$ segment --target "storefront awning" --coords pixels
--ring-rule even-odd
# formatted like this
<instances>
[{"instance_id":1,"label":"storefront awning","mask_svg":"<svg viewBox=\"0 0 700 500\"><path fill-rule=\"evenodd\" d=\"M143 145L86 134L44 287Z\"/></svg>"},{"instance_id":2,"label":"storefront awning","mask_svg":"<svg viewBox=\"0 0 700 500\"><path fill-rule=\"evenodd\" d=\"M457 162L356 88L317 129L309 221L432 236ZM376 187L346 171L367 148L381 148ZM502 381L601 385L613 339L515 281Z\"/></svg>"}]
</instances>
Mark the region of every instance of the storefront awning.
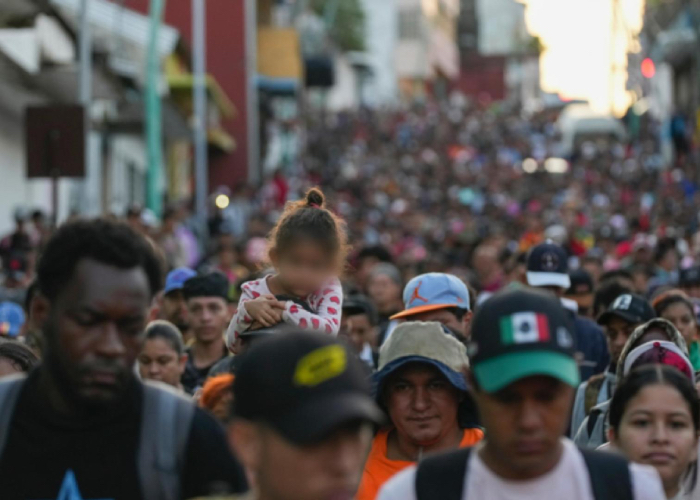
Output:
<instances>
[{"instance_id":1,"label":"storefront awning","mask_svg":"<svg viewBox=\"0 0 700 500\"><path fill-rule=\"evenodd\" d=\"M258 55L257 68L259 76L259 82L268 83L278 81L282 84L287 84L291 81L302 82L304 73L298 34L295 29L259 28L257 41Z\"/></svg>"},{"instance_id":2,"label":"storefront awning","mask_svg":"<svg viewBox=\"0 0 700 500\"><path fill-rule=\"evenodd\" d=\"M212 75L207 75L206 84L209 98L213 100L219 110L224 117L230 118L236 115L236 107ZM167 82L172 92L183 91L191 92L194 85L194 75L190 73L171 75L167 77Z\"/></svg>"}]
</instances>

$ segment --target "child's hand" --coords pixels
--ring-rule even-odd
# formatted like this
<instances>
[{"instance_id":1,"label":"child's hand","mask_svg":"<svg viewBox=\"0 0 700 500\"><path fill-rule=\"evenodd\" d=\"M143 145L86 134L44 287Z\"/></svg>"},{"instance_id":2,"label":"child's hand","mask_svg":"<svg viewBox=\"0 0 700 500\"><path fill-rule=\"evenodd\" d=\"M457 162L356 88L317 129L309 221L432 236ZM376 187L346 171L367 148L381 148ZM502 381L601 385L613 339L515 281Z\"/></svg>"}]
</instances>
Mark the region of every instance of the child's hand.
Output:
<instances>
[{"instance_id":1,"label":"child's hand","mask_svg":"<svg viewBox=\"0 0 700 500\"><path fill-rule=\"evenodd\" d=\"M246 311L251 318L266 327L270 327L282 322L282 315L285 309L285 303L277 300L271 295L265 295L245 303L245 307Z\"/></svg>"}]
</instances>

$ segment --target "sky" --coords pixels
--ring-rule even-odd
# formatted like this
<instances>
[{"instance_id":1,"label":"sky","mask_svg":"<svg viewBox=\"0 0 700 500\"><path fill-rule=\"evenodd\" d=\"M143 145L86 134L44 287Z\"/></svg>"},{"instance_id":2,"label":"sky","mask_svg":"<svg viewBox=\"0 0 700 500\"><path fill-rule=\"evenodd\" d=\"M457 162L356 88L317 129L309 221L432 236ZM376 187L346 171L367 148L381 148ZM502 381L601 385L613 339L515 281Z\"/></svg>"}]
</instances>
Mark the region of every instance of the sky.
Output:
<instances>
[{"instance_id":1,"label":"sky","mask_svg":"<svg viewBox=\"0 0 700 500\"><path fill-rule=\"evenodd\" d=\"M634 43L627 33L637 34L641 28L644 0L522 0L526 7L526 22L530 32L540 37L545 49L541 59L541 78L543 90L550 92L559 92L563 97L588 99L593 107L602 111L610 111L612 106L616 114L623 114L630 102L630 97L625 89L627 54L628 50ZM613 5L615 1L619 4L617 36L613 37Z\"/></svg>"}]
</instances>

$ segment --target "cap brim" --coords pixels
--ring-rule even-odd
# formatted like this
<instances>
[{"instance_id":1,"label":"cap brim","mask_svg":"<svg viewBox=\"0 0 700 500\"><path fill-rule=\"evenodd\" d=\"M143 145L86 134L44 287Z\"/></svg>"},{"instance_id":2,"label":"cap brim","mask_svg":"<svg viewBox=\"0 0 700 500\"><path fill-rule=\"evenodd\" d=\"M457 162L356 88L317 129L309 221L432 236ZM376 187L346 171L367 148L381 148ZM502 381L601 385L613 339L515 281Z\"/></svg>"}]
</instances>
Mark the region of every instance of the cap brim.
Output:
<instances>
[{"instance_id":1,"label":"cap brim","mask_svg":"<svg viewBox=\"0 0 700 500\"><path fill-rule=\"evenodd\" d=\"M402 311L394 315L389 318L391 320L404 318L427 312L449 308L457 307L459 308L463 308L463 306L456 304L435 304L429 305L419 306Z\"/></svg>"},{"instance_id":2,"label":"cap brim","mask_svg":"<svg viewBox=\"0 0 700 500\"><path fill-rule=\"evenodd\" d=\"M373 384L373 390L376 399L381 397L381 389L387 377L399 369L408 364L415 363L427 364L436 367L448 380L456 389L466 392L468 388L464 375L453 370L443 363L436 360L420 356L407 356L395 360L385 366L379 371L372 376Z\"/></svg>"},{"instance_id":3,"label":"cap brim","mask_svg":"<svg viewBox=\"0 0 700 500\"><path fill-rule=\"evenodd\" d=\"M559 380L564 383L576 388L580 382L579 369L574 358L565 354L551 351L522 351L504 354L491 359L485 360L473 366L475 376L482 390L488 393L496 392L521 379L533 376L549 376Z\"/></svg>"},{"instance_id":4,"label":"cap brim","mask_svg":"<svg viewBox=\"0 0 700 500\"><path fill-rule=\"evenodd\" d=\"M600 315L597 321L598 325L604 325L608 323L612 318L619 318L624 320L630 323L641 323L645 321L643 319L628 313L624 311L618 310L614 310L612 311L607 311Z\"/></svg>"},{"instance_id":5,"label":"cap brim","mask_svg":"<svg viewBox=\"0 0 700 500\"><path fill-rule=\"evenodd\" d=\"M528 271L526 274L528 285L535 287L552 286L563 288L568 290L571 286L571 281L568 274L545 272L538 272Z\"/></svg>"},{"instance_id":6,"label":"cap brim","mask_svg":"<svg viewBox=\"0 0 700 500\"><path fill-rule=\"evenodd\" d=\"M385 419L384 414L370 396L362 393L354 392L334 395L301 405L295 410L290 413L281 414L268 419L269 423L288 440L299 445L305 445L318 443L345 424L357 421L363 421L381 425Z\"/></svg>"}]
</instances>

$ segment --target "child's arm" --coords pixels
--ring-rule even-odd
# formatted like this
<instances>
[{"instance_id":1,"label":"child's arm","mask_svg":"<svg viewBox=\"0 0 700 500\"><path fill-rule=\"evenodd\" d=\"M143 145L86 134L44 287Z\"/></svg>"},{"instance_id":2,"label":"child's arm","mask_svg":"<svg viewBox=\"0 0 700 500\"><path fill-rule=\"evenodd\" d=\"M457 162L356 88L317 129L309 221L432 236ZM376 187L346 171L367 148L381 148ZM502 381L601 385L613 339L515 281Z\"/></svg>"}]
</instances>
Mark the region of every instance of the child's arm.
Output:
<instances>
[{"instance_id":1,"label":"child's arm","mask_svg":"<svg viewBox=\"0 0 700 500\"><path fill-rule=\"evenodd\" d=\"M234 345L239 334L247 330L253 322L253 318L248 315L245 307L245 303L254 299L255 297L248 283L244 283L241 288L241 295L236 313L233 317L228 327L226 335L226 345L230 348Z\"/></svg>"},{"instance_id":2,"label":"child's arm","mask_svg":"<svg viewBox=\"0 0 700 500\"><path fill-rule=\"evenodd\" d=\"M316 312L309 312L290 301L287 302L283 316L285 322L304 328L321 331L333 335L338 334L342 311L343 291L339 280L335 279L309 299L310 305Z\"/></svg>"}]
</instances>

